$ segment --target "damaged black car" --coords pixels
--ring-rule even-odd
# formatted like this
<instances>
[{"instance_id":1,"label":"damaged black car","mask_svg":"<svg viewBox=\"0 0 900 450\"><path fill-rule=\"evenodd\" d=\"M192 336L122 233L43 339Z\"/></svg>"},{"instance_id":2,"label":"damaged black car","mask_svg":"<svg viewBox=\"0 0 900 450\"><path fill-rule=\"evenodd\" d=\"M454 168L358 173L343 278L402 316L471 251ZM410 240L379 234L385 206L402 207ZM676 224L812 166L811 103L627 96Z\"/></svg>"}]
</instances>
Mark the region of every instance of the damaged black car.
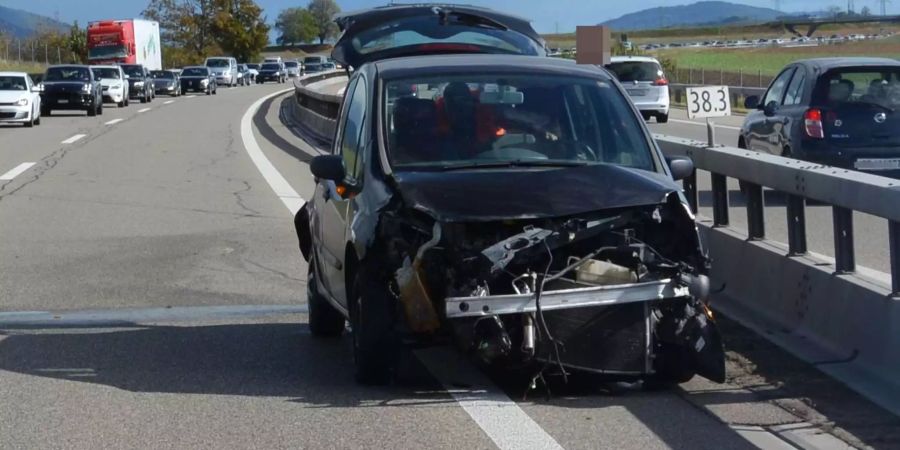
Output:
<instances>
[{"instance_id":1,"label":"damaged black car","mask_svg":"<svg viewBox=\"0 0 900 450\"><path fill-rule=\"evenodd\" d=\"M344 32L334 51L336 61L356 69L347 86L331 154L314 157L309 166L317 182L316 192L295 216L301 251L308 264L309 327L315 336L340 336L349 320L358 381L366 384L390 381L401 343L453 343L484 365L566 376L575 371L674 383L684 382L697 374L718 382L724 381L724 353L709 304L708 264L691 211L676 181L694 170L690 159L666 160L621 86L604 69L543 56L541 40L525 20L476 8L436 7L394 7L394 14L383 14L387 7L338 19Z\"/></svg>"}]
</instances>

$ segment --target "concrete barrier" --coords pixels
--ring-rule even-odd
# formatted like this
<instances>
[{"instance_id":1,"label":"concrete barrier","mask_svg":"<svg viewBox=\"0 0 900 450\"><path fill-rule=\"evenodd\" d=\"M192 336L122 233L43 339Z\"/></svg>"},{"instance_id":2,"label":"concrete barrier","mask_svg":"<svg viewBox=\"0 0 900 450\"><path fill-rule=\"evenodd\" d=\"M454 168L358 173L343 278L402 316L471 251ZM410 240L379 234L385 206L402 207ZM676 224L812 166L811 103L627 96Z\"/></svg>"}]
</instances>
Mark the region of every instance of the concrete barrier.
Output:
<instances>
[{"instance_id":1,"label":"concrete barrier","mask_svg":"<svg viewBox=\"0 0 900 450\"><path fill-rule=\"evenodd\" d=\"M346 72L342 70L336 70L299 77L294 82L294 104L291 109L292 113L292 120L308 134L323 143L330 143L333 139L336 126L336 119L343 96L335 93L324 93L317 89L317 84L329 80L337 78L346 78Z\"/></svg>"}]
</instances>

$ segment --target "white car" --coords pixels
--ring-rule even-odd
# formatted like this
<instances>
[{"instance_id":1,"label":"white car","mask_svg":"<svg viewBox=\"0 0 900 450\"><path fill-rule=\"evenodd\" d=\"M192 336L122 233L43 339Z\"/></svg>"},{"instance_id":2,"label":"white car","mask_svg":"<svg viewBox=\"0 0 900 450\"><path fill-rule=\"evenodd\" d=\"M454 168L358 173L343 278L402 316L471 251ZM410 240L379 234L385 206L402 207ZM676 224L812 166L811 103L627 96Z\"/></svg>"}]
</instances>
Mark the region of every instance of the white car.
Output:
<instances>
[{"instance_id":1,"label":"white car","mask_svg":"<svg viewBox=\"0 0 900 450\"><path fill-rule=\"evenodd\" d=\"M670 102L668 82L660 64L656 58L635 56L617 56L611 58L611 62L606 66L617 78L626 90L632 101L647 121L651 117L655 117L658 123L664 123L668 122Z\"/></svg>"},{"instance_id":2,"label":"white car","mask_svg":"<svg viewBox=\"0 0 900 450\"><path fill-rule=\"evenodd\" d=\"M41 98L28 74L23 72L0 72L0 123L22 123L26 127L31 127L35 125L40 125Z\"/></svg>"},{"instance_id":3,"label":"white car","mask_svg":"<svg viewBox=\"0 0 900 450\"><path fill-rule=\"evenodd\" d=\"M124 107L129 105L129 84L125 78L124 72L120 66L114 65L99 65L90 67L95 77L100 80L102 91L103 100L116 103L118 107Z\"/></svg>"}]
</instances>

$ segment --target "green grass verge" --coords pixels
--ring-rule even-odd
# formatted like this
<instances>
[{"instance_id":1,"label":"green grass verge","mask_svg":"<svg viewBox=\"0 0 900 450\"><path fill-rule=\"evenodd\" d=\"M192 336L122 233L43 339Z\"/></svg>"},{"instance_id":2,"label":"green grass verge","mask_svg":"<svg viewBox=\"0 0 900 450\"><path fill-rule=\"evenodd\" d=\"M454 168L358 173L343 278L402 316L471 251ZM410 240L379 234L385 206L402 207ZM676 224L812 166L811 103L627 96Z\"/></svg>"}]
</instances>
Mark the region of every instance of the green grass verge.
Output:
<instances>
[{"instance_id":1,"label":"green grass verge","mask_svg":"<svg viewBox=\"0 0 900 450\"><path fill-rule=\"evenodd\" d=\"M42 64L26 62L8 61L0 60L0 71L26 72L29 73L43 73L48 65Z\"/></svg>"}]
</instances>

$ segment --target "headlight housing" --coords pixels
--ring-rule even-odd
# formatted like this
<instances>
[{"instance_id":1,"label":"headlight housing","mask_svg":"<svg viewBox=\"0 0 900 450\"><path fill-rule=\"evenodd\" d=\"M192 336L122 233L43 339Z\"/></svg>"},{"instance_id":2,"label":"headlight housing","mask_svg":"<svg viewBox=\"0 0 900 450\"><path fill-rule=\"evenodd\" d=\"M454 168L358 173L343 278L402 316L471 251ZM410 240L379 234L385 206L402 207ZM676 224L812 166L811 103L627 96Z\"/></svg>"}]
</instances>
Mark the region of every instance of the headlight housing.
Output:
<instances>
[{"instance_id":1,"label":"headlight housing","mask_svg":"<svg viewBox=\"0 0 900 450\"><path fill-rule=\"evenodd\" d=\"M82 91L86 93L90 93L92 89L91 90L92 86L90 84L86 84L82 86Z\"/></svg>"},{"instance_id":2,"label":"headlight housing","mask_svg":"<svg viewBox=\"0 0 900 450\"><path fill-rule=\"evenodd\" d=\"M201 84L205 85L209 83L209 80L207 79L203 79L202 81L201 79Z\"/></svg>"},{"instance_id":3,"label":"headlight housing","mask_svg":"<svg viewBox=\"0 0 900 450\"><path fill-rule=\"evenodd\" d=\"M144 82L142 81L136 81L134 84L134 86L139 88L144 86Z\"/></svg>"},{"instance_id":4,"label":"headlight housing","mask_svg":"<svg viewBox=\"0 0 900 450\"><path fill-rule=\"evenodd\" d=\"M119 90L123 88L123 86L119 84L115 84L117 85L111 85L109 89L112 90Z\"/></svg>"},{"instance_id":5,"label":"headlight housing","mask_svg":"<svg viewBox=\"0 0 900 450\"><path fill-rule=\"evenodd\" d=\"M26 106L30 103L29 102L27 98L23 98L14 103L18 106Z\"/></svg>"}]
</instances>

